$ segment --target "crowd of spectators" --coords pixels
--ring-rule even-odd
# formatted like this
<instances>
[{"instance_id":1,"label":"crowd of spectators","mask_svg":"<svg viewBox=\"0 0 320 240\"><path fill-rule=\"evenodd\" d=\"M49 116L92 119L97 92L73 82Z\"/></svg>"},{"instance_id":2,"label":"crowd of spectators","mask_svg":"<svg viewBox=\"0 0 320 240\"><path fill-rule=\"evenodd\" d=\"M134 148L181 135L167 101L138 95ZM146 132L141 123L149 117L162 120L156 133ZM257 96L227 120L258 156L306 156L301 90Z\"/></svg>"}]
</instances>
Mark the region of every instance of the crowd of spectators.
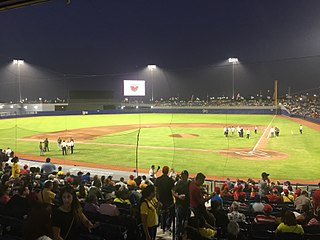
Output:
<instances>
[{"instance_id":1,"label":"crowd of spectators","mask_svg":"<svg viewBox=\"0 0 320 240\"><path fill-rule=\"evenodd\" d=\"M206 177L203 173L199 173L191 180L187 169L178 174L166 166L156 168L152 165L148 175L138 176L129 175L127 181L125 176L116 181L110 176L91 176L90 172L84 173L79 171L75 176L68 172L63 172L62 166L56 167L49 159L40 167L19 166L19 158L13 157L10 162L2 162L1 168L0 199L0 234L14 236L18 239L97 239L156 239L157 232L174 234L175 239L209 239L215 237L219 239L252 239L256 233L255 229L266 230L264 234L274 234L280 236L290 233L300 236L307 235L309 230L313 229L312 234L320 234L320 187L312 192L293 187L289 181L283 183L270 181L269 174L263 172L260 180L227 180L216 185L211 193L205 182Z\"/></svg>"},{"instance_id":2,"label":"crowd of spectators","mask_svg":"<svg viewBox=\"0 0 320 240\"><path fill-rule=\"evenodd\" d=\"M300 115L304 117L316 118L320 118L320 97L316 98L316 97L309 98L305 96L301 97L302 96L294 96L294 97L287 99L281 101L281 103L290 113L291 114Z\"/></svg>"}]
</instances>

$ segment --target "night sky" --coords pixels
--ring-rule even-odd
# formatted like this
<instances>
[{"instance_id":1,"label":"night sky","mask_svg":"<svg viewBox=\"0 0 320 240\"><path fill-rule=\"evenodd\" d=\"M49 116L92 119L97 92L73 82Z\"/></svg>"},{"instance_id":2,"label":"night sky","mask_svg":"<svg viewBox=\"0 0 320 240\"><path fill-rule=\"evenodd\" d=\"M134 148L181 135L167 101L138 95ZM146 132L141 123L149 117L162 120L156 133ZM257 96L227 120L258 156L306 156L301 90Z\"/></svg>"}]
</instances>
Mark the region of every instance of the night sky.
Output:
<instances>
[{"instance_id":1,"label":"night sky","mask_svg":"<svg viewBox=\"0 0 320 240\"><path fill-rule=\"evenodd\" d=\"M122 79L143 79L147 81L147 95L146 99L150 98L151 74L145 67L149 64L156 64L159 68L153 73L155 98L177 96L182 98L214 96L232 96L232 65L226 60L230 57L238 57L240 62L235 68L235 92L245 96L259 92L265 94L268 90L272 91L274 79L278 79L280 95L284 95L290 86L291 93L306 93L316 89L319 94L320 77L320 0L303 1L299 0L268 1L226 0L217 1L213 0L169 0L133 0L129 1L113 0L74 0L67 6L64 1L57 1L0 12L1 33L0 38L0 100L8 101L17 98L17 67L11 64L12 59L24 59L26 64L21 67L20 77L23 97L33 98L42 97L50 98L59 97L66 98L69 90L114 90L117 98L122 99Z\"/></svg>"}]
</instances>

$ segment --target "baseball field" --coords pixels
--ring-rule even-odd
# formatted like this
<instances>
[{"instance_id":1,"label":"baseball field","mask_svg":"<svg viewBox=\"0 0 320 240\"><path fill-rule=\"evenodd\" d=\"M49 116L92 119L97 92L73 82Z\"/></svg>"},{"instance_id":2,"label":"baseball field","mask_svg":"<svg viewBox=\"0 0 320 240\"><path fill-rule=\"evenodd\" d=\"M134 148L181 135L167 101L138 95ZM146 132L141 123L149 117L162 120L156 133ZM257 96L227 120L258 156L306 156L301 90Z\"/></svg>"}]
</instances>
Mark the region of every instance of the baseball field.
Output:
<instances>
[{"instance_id":1,"label":"baseball field","mask_svg":"<svg viewBox=\"0 0 320 240\"><path fill-rule=\"evenodd\" d=\"M138 166L139 172L147 172L151 165L167 165L174 168L178 172L186 168L191 173L202 172L211 178L222 179L226 177L251 178L259 178L262 171L269 172L272 179L318 182L320 165L320 150L319 146L320 132L320 126L303 120L292 119L280 116L266 115L166 114L99 114L97 115L60 116L44 117L31 117L0 120L0 146L4 149L8 147L14 150L18 156L30 159L44 159L44 157L39 158L39 142L48 137L50 151L45 153L45 157L50 157L54 163L65 164L74 164L102 168L133 170ZM75 149L74 154L65 156L58 150L57 141L58 136L67 141L72 137L75 142ZM244 138L239 137L237 131L226 138L223 133L224 126L244 127ZM270 137L270 130L271 126L280 128L280 137ZM303 124L303 134L299 134L299 125ZM246 138L246 130L250 129L250 139ZM257 135L253 132L256 125L258 129Z\"/></svg>"}]
</instances>

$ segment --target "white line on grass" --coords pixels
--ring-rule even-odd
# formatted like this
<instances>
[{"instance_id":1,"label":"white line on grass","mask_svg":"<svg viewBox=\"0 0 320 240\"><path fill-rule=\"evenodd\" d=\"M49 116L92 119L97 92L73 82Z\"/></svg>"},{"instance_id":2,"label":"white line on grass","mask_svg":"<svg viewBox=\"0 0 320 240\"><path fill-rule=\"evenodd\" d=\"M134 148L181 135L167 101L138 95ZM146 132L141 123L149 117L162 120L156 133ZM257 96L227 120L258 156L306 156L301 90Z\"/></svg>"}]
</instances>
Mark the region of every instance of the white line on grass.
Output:
<instances>
[{"instance_id":1,"label":"white line on grass","mask_svg":"<svg viewBox=\"0 0 320 240\"><path fill-rule=\"evenodd\" d=\"M268 133L267 139L269 138L270 132L269 130L270 126L275 118L276 116L275 114L274 116L265 130L262 135L259 139L255 146L254 147L251 152L254 152L259 145L265 134Z\"/></svg>"}]
</instances>

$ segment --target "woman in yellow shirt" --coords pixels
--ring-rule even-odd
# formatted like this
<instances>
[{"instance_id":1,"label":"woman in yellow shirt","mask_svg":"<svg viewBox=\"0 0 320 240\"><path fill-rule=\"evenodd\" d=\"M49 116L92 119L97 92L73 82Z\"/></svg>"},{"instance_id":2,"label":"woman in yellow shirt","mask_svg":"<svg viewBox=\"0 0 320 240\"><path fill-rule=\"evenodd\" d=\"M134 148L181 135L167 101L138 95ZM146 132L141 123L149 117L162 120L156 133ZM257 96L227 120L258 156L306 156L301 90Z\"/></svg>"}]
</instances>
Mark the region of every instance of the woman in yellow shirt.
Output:
<instances>
[{"instance_id":1,"label":"woman in yellow shirt","mask_svg":"<svg viewBox=\"0 0 320 240\"><path fill-rule=\"evenodd\" d=\"M291 195L290 194L288 189L284 189L284 195L282 197L283 202L292 203L294 202L294 197Z\"/></svg>"},{"instance_id":2,"label":"woman in yellow shirt","mask_svg":"<svg viewBox=\"0 0 320 240\"><path fill-rule=\"evenodd\" d=\"M18 157L13 157L15 158L12 158L11 162L13 163L12 166L12 176L14 179L19 177L20 175L20 166L18 165L19 159Z\"/></svg>"},{"instance_id":3,"label":"woman in yellow shirt","mask_svg":"<svg viewBox=\"0 0 320 240\"><path fill-rule=\"evenodd\" d=\"M297 224L297 221L295 216L293 212L289 210L287 210L284 216L283 221L284 222L280 223L276 230L276 234L281 233L292 233L304 235L304 231L301 225Z\"/></svg>"},{"instance_id":4,"label":"woman in yellow shirt","mask_svg":"<svg viewBox=\"0 0 320 240\"><path fill-rule=\"evenodd\" d=\"M142 197L140 203L140 210L141 220L143 227L143 228L145 235L145 239L148 240L154 240L156 239L156 235L158 224L158 216L157 211L159 203L155 197L155 189L154 185L148 185L142 192Z\"/></svg>"}]
</instances>

